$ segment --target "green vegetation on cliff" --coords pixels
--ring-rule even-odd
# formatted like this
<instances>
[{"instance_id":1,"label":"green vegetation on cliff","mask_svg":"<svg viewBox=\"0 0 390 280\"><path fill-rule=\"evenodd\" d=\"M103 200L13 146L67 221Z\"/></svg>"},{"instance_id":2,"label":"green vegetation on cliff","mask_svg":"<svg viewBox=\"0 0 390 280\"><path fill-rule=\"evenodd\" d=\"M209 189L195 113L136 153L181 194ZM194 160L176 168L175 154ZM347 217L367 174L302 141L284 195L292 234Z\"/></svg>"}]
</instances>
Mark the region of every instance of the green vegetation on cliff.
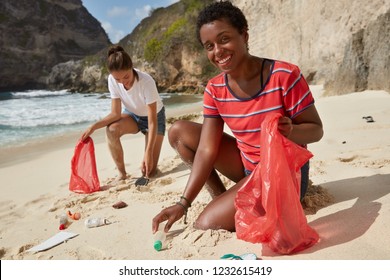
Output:
<instances>
[{"instance_id":1,"label":"green vegetation on cliff","mask_svg":"<svg viewBox=\"0 0 390 280\"><path fill-rule=\"evenodd\" d=\"M182 90L193 92L198 92L197 84L204 84L210 77L216 73L214 68L205 57L201 46L197 40L196 31L196 19L201 9L213 1L209 0L204 1L198 0L182 0L166 8L159 8L152 11L149 17L145 18L131 33L119 42L130 54L134 61L136 66L152 74L161 90L174 91L178 88Z\"/></svg>"},{"instance_id":2,"label":"green vegetation on cliff","mask_svg":"<svg viewBox=\"0 0 390 280\"><path fill-rule=\"evenodd\" d=\"M131 56L135 67L148 73L153 76L160 91L165 92L183 92L196 93L203 92L203 86L210 77L216 73L216 69L209 63L197 38L195 31L196 19L200 10L206 5L212 2L212 0L182 0L166 8L158 8L153 10L147 18L143 19L139 25L129 34L122 39L119 43ZM63 64L63 71L58 69L54 75L59 75L65 71L74 73L71 77L76 77L69 86L74 91L86 92L93 91L107 92L107 80L108 74L105 63L108 47L95 54L85 57L80 64ZM94 72L95 77L100 76L101 79L88 87L87 83L94 79L87 76ZM56 77L52 75L51 80L56 81ZM101 75L96 75L98 70Z\"/></svg>"}]
</instances>

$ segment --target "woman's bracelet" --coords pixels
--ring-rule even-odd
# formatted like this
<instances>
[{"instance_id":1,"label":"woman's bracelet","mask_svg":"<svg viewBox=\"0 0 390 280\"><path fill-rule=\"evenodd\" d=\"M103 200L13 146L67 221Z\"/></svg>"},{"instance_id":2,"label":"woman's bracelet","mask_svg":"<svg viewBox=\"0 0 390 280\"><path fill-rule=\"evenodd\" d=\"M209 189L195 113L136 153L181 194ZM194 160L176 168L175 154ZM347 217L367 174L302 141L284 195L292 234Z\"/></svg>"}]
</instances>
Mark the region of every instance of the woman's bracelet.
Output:
<instances>
[{"instance_id":1,"label":"woman's bracelet","mask_svg":"<svg viewBox=\"0 0 390 280\"><path fill-rule=\"evenodd\" d=\"M187 209L188 208L191 207L191 202L184 196L182 196L179 198L185 200L188 205Z\"/></svg>"},{"instance_id":2,"label":"woman's bracelet","mask_svg":"<svg viewBox=\"0 0 390 280\"><path fill-rule=\"evenodd\" d=\"M179 205L183 208L184 212L184 224L187 224L187 217L188 207L187 207L184 205L180 202L180 201L175 204L178 205Z\"/></svg>"}]
</instances>

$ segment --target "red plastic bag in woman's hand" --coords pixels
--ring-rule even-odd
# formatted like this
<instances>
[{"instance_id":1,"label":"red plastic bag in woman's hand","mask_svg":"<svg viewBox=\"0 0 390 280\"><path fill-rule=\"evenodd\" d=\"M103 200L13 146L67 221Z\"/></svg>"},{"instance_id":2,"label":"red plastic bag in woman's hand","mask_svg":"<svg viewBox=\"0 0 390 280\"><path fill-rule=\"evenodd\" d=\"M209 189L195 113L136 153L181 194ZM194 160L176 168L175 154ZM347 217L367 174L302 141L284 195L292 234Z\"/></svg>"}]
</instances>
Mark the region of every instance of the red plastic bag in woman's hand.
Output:
<instances>
[{"instance_id":1,"label":"red plastic bag in woman's hand","mask_svg":"<svg viewBox=\"0 0 390 280\"><path fill-rule=\"evenodd\" d=\"M85 141L80 141L76 144L74 155L71 161L71 175L69 187L69 190L78 193L91 193L100 190L100 185L97 172L95 156L94 148L94 144L92 138L88 137Z\"/></svg>"},{"instance_id":2,"label":"red plastic bag in woman's hand","mask_svg":"<svg viewBox=\"0 0 390 280\"><path fill-rule=\"evenodd\" d=\"M281 135L278 129L278 120L281 114L273 114L266 117L262 124L260 141L261 149L261 160L246 182L237 193L235 200L236 211L235 218L236 233L238 238L249 242L266 244L275 252L281 254L291 254L305 249L317 243L319 239L317 232L308 225L300 200L300 168L313 156L310 152Z\"/></svg>"}]
</instances>

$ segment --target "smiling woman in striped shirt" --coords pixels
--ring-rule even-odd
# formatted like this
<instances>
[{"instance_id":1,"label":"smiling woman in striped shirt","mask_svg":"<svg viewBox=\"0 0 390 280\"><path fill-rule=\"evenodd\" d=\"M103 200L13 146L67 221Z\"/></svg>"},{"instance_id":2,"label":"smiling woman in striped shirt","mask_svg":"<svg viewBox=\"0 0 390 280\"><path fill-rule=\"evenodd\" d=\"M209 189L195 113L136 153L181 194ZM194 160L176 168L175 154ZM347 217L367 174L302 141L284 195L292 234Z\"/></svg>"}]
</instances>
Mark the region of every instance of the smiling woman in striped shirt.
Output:
<instances>
[{"instance_id":1,"label":"smiling woman in striped shirt","mask_svg":"<svg viewBox=\"0 0 390 280\"><path fill-rule=\"evenodd\" d=\"M314 100L308 85L298 67L290 63L254 56L249 53L248 42L249 37L247 20L240 9L226 1L210 4L199 14L197 24L197 34L210 62L222 72L209 81L204 91L204 118L203 125L187 121L176 121L169 131L169 142L187 164L191 165L191 173L183 194L178 203L163 210L153 219L153 232L157 229L158 224L166 220L166 231L172 224L183 216L205 184L213 198L195 222L195 227L201 229L225 229L231 231L235 230L234 216L235 212L234 199L237 192L260 161L261 151L259 144L261 123L269 112L283 114L279 121L278 128L282 135L302 146L319 141L323 135L322 123L314 104ZM302 168L301 197L303 197L307 188L309 163ZM227 190L218 175L217 171L237 183ZM235 136L233 137L223 132L225 122Z\"/></svg>"}]
</instances>

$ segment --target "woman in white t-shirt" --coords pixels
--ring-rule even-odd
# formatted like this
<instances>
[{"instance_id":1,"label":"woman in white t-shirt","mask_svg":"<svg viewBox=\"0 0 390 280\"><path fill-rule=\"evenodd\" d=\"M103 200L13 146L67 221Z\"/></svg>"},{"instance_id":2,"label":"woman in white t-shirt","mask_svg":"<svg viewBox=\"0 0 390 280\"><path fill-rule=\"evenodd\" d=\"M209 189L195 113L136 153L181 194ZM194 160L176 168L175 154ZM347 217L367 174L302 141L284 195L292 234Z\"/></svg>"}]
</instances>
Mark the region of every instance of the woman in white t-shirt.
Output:
<instances>
[{"instance_id":1,"label":"woman in white t-shirt","mask_svg":"<svg viewBox=\"0 0 390 280\"><path fill-rule=\"evenodd\" d=\"M131 59L127 52L120 46L113 46L108 50L107 66L110 73L108 80L108 86L111 96L111 111L107 116L90 126L82 135L82 140L84 140L96 130L105 127L110 151L119 172L119 180L127 179L127 174L125 169L123 149L120 140L121 136L127 134L135 134L141 131L145 136L145 151L141 166L142 176L151 177L156 174L158 161L165 132L165 109L153 78L148 74L133 68L133 64ZM122 112L122 104L124 108Z\"/></svg>"}]
</instances>

